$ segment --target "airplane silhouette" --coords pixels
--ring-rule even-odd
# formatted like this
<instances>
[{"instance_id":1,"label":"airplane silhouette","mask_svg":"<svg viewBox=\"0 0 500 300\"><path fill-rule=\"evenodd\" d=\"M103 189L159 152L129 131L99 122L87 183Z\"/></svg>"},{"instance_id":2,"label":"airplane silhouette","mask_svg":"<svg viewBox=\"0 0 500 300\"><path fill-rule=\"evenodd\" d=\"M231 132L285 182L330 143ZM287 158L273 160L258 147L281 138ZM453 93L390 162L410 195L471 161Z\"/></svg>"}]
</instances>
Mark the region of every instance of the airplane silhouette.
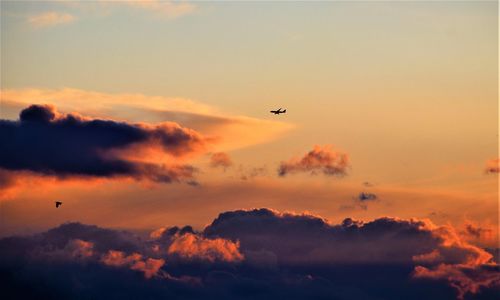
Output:
<instances>
[{"instance_id":1,"label":"airplane silhouette","mask_svg":"<svg viewBox=\"0 0 500 300\"><path fill-rule=\"evenodd\" d=\"M272 110L269 112L277 115L278 115L282 113L286 113L286 109L282 110L281 109L280 107L278 110Z\"/></svg>"},{"instance_id":2,"label":"airplane silhouette","mask_svg":"<svg viewBox=\"0 0 500 300\"><path fill-rule=\"evenodd\" d=\"M56 208L57 208L62 205L62 202L58 201L55 201Z\"/></svg>"}]
</instances>

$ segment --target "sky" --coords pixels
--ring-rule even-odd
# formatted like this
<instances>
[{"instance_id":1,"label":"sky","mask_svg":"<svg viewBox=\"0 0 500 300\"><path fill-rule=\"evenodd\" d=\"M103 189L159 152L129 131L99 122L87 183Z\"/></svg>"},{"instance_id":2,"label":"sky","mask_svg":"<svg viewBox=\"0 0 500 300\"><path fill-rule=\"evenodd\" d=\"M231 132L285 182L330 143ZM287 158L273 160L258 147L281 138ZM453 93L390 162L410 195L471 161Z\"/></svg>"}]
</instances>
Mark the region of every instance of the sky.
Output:
<instances>
[{"instance_id":1,"label":"sky","mask_svg":"<svg viewBox=\"0 0 500 300\"><path fill-rule=\"evenodd\" d=\"M127 1L1 1L1 5L0 186L0 237L30 235L77 222L85 230L94 225L111 231L126 230L139 234L163 228L190 225L194 231L190 236L174 235L179 239L157 245L175 254L186 241L226 248L221 260L236 262L251 260L254 243L241 232L211 230L217 218L233 212L244 221L264 215L289 224L286 218L319 218L334 229L348 217L367 226L393 217L398 226L415 226L434 237L446 231L461 241L457 243L485 258L484 249L498 249L498 114L498 3L494 1L243 2ZM115 253L96 254L100 241L71 237L63 250L83 249L79 257L98 257L105 265L136 266L138 262L165 269L161 263ZM414 275L433 279L439 270L415 268ZM457 298L478 294L476 289L459 284ZM278 261L296 261L278 250ZM281 108L288 112L276 116L268 111ZM488 289L496 279L477 284ZM446 257L440 245L432 253ZM158 272L144 271L145 277L156 277ZM64 203L59 209L53 207L56 200ZM485 259L471 268L491 263ZM421 243L434 246L432 238ZM350 261L341 255L333 259Z\"/></svg>"}]
</instances>

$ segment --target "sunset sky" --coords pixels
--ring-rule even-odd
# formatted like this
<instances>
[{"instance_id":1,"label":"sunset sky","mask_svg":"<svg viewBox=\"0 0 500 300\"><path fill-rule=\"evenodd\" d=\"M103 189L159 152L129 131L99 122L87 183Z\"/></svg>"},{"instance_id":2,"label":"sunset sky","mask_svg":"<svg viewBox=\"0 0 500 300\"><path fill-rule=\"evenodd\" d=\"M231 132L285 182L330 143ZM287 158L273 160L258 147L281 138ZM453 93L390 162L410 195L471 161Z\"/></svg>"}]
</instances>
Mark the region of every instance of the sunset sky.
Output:
<instances>
[{"instance_id":1,"label":"sunset sky","mask_svg":"<svg viewBox=\"0 0 500 300\"><path fill-rule=\"evenodd\" d=\"M465 243L487 249L498 249L498 113L498 3L493 1L284 2L88 1L1 1L0 199L0 237L35 234L70 221L140 233L187 224L210 237L209 225L220 213L268 207L280 218L299 215L318 216L333 226L347 218L367 222L387 217L399 220L425 220L425 226L450 226ZM230 247L226 255L237 261L243 259L231 241L210 240ZM120 255L109 253L101 259L111 266ZM268 111L286 107L286 114L274 115ZM56 200L64 202L60 208L53 207ZM87 248L86 240L76 246Z\"/></svg>"}]
</instances>

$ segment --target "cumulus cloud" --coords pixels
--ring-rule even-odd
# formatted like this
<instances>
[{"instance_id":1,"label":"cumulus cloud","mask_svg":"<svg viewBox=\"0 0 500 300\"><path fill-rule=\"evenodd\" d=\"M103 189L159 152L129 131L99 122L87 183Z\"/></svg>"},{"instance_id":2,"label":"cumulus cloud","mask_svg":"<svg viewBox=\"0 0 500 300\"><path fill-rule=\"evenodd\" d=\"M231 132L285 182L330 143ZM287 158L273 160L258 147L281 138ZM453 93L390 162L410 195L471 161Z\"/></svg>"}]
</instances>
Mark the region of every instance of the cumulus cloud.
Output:
<instances>
[{"instance_id":1,"label":"cumulus cloud","mask_svg":"<svg viewBox=\"0 0 500 300\"><path fill-rule=\"evenodd\" d=\"M165 227L144 238L132 233L73 223L66 224L34 236L4 238L0 240L0 274L17 274L8 278L6 295L19 295L22 291L15 288L23 285L25 291L33 290L40 294L48 289L68 287L63 298L85 297L99 295L124 298L145 298L194 299L217 298L309 299L316 298L349 299L448 299L475 297L482 299L493 298L500 287L498 267L488 252L468 242L451 226L438 226L427 220L405 219L384 217L367 222L347 218L339 224L333 224L320 217L305 213L280 212L269 209L255 209L223 212L201 232L197 232L191 227ZM48 253L56 253L66 259L56 261ZM117 294L113 286L119 286L123 294ZM42 289L34 283L44 279Z\"/></svg>"},{"instance_id":2,"label":"cumulus cloud","mask_svg":"<svg viewBox=\"0 0 500 300\"><path fill-rule=\"evenodd\" d=\"M186 259L205 260L211 262L219 261L224 262L235 262L242 261L244 257L239 250L239 242L234 242L220 238L208 239L192 233L187 233L185 234L177 234L175 235L171 244L168 249L168 254L175 254Z\"/></svg>"},{"instance_id":3,"label":"cumulus cloud","mask_svg":"<svg viewBox=\"0 0 500 300\"><path fill-rule=\"evenodd\" d=\"M134 253L127 256L124 252L115 250L109 250L108 253L102 256L101 261L103 264L116 267L127 267L133 270L139 271L143 272L146 278L150 278L156 275L165 262L163 259L145 258L139 253Z\"/></svg>"},{"instance_id":4,"label":"cumulus cloud","mask_svg":"<svg viewBox=\"0 0 500 300\"><path fill-rule=\"evenodd\" d=\"M487 162L487 165L485 171L487 173L496 174L500 172L500 159L492 159Z\"/></svg>"},{"instance_id":5,"label":"cumulus cloud","mask_svg":"<svg viewBox=\"0 0 500 300\"><path fill-rule=\"evenodd\" d=\"M300 158L293 158L285 162L281 162L278 172L279 176L284 176L290 173L305 172L309 172L313 174L320 172L326 175L333 176L342 176L346 175L347 170L349 163L349 156L345 153L335 151L331 145L319 146L321 145L315 145L313 149Z\"/></svg>"},{"instance_id":6,"label":"cumulus cloud","mask_svg":"<svg viewBox=\"0 0 500 300\"><path fill-rule=\"evenodd\" d=\"M33 105L21 111L19 121L0 120L0 136L9 141L0 145L0 168L11 171L29 171L45 175L51 175L60 177L75 176L106 177L120 176L138 179L148 179L159 182L171 182L191 178L195 170L192 166L173 164L169 165L145 161L142 152L149 154L154 151L172 157L179 157L203 151L207 143L207 139L197 132L174 123L166 122L154 125L121 122L110 120L86 118L77 114L62 114L56 111L55 107L46 105Z\"/></svg>"},{"instance_id":7,"label":"cumulus cloud","mask_svg":"<svg viewBox=\"0 0 500 300\"><path fill-rule=\"evenodd\" d=\"M500 285L498 267L493 261L490 253L461 239L457 231L452 226L436 226L428 220L405 220L394 218L382 218L369 222L356 222L348 218L340 225L331 225L319 217L301 214L281 213L266 209L228 212L222 214L204 230L206 235L240 240L242 249L261 250L269 250L276 254L281 263L286 262L294 264L313 263L326 264L395 263L406 264L412 262L417 264L414 271L414 278L448 279L451 285L457 289L459 298L468 293L477 293L481 287L496 287Z\"/></svg>"},{"instance_id":8,"label":"cumulus cloud","mask_svg":"<svg viewBox=\"0 0 500 300\"><path fill-rule=\"evenodd\" d=\"M493 261L493 257L490 253L463 240L455 229L450 226L446 226L436 227L432 224L428 225L433 235L440 240L438 247L431 252L426 254L414 257L414 260L421 265L416 266L413 275L416 278L422 278L448 281L458 292L457 299L463 299L468 294L477 294L481 288L490 287L500 287L500 270L498 264Z\"/></svg>"},{"instance_id":9,"label":"cumulus cloud","mask_svg":"<svg viewBox=\"0 0 500 300\"><path fill-rule=\"evenodd\" d=\"M50 12L45 12L40 14L34 15L28 18L28 23L32 26L36 28L52 27L53 26L71 23L75 21L78 18L71 14L53 11L48 11Z\"/></svg>"},{"instance_id":10,"label":"cumulus cloud","mask_svg":"<svg viewBox=\"0 0 500 300\"><path fill-rule=\"evenodd\" d=\"M218 153L213 153L210 158L210 166L214 168L221 168L226 169L232 166L232 161L228 154L223 152L216 152Z\"/></svg>"}]
</instances>

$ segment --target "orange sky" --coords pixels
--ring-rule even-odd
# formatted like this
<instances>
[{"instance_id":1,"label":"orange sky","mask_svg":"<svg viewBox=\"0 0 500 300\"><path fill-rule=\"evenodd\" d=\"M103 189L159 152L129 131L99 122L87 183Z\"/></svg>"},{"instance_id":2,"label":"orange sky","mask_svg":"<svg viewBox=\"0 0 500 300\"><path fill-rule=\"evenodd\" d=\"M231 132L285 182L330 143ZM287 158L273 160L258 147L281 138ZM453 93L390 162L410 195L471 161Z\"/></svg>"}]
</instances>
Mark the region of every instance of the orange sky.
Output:
<instances>
[{"instance_id":1,"label":"orange sky","mask_svg":"<svg viewBox=\"0 0 500 300\"><path fill-rule=\"evenodd\" d=\"M153 182L149 179L76 177L60 178L38 174L30 169L8 175L13 184L3 187L0 196L0 236L39 231L69 220L120 228L152 229L164 226L190 224L200 229L222 211L243 208L267 207L285 211L308 211L337 222L346 217L367 220L382 216L428 218L439 224L451 223L461 229L469 222L492 231L475 242L490 246L498 244L498 172L486 172L488 161L498 159L498 36L496 3L331 3L237 4L199 3L167 9L153 6L106 5L106 13L100 13L90 4L73 6L62 3L2 3L2 66L0 114L2 119L16 121L21 110L32 104L52 104L62 114L77 113L87 118L156 125L163 122L174 122L211 140L205 147L185 156L172 157L157 149L153 152L147 147L125 149L121 156L155 164L188 163L196 168L195 179L199 184ZM348 154L349 163L341 177L325 174L324 162L315 162L317 167L298 167L284 177L277 175L281 162L299 162L316 145L332 145L332 150ZM227 153L231 164L215 168L209 158L216 152ZM361 192L376 194L377 200L363 202L358 199ZM268 111L281 107L288 109L285 115L271 115ZM303 19L304 9L318 16L313 20ZM62 209L54 210L54 200L63 200Z\"/></svg>"}]
</instances>

